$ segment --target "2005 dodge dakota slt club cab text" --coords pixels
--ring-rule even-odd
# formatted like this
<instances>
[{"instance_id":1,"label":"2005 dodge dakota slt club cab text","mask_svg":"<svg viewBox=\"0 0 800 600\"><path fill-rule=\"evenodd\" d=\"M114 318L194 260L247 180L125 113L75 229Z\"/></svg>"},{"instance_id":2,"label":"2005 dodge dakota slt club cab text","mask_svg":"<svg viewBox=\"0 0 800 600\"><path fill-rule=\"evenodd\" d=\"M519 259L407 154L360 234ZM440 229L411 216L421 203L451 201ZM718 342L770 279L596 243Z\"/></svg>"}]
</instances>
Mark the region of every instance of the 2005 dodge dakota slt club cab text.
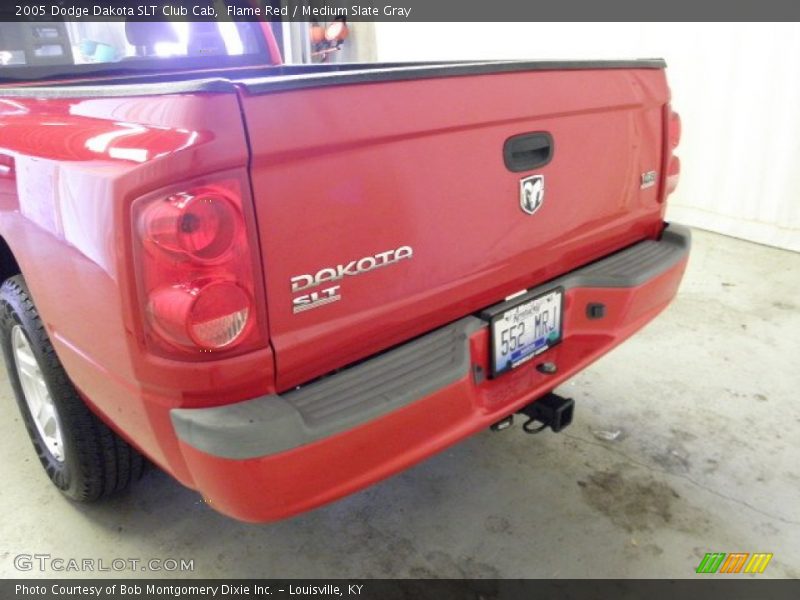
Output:
<instances>
[{"instance_id":1,"label":"2005 dodge dakota slt club cab text","mask_svg":"<svg viewBox=\"0 0 800 600\"><path fill-rule=\"evenodd\" d=\"M680 120L671 108L663 60L282 65L272 29L259 23L127 23L2 23L0 33L0 335L11 385L39 459L56 486L74 500L93 501L124 488L141 473L145 457L203 496L219 511L245 521L276 520L319 506L390 476L486 427L505 428L513 414L524 413L526 430L567 427L574 407L554 389L652 320L675 296L689 256L689 229L664 221L665 201L678 181Z\"/></svg>"}]
</instances>

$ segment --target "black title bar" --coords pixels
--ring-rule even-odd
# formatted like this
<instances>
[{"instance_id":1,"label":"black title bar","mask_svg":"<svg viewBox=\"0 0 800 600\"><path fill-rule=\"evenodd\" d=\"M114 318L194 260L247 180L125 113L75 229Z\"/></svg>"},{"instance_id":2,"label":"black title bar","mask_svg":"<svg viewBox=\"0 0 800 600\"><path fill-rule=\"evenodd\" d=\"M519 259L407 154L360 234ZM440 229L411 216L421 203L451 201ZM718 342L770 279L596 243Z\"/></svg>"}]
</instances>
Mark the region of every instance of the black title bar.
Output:
<instances>
[{"instance_id":1,"label":"black title bar","mask_svg":"<svg viewBox=\"0 0 800 600\"><path fill-rule=\"evenodd\" d=\"M559 21L631 22L642 21L695 21L708 22L731 21L800 21L800 3L783 0L768 0L733 2L727 0L522 0L155 0L3 0L0 10L0 21L40 21L55 20L114 21L137 20L153 21L172 20L195 21L226 20L255 21L329 21L341 18L351 21L438 22L494 22L515 21L536 22Z\"/></svg>"},{"instance_id":2,"label":"black title bar","mask_svg":"<svg viewBox=\"0 0 800 600\"><path fill-rule=\"evenodd\" d=\"M89 598L97 600L256 600L296 600L310 598L317 600L391 600L398 599L475 600L479 599L492 600L599 599L631 600L645 598L649 600L785 600L800 598L800 581L717 578L706 575L690 580L435 580L409 579L379 580L274 580L173 579L153 580L116 579L0 580L0 596L5 600L35 599L78 600Z\"/></svg>"}]
</instances>

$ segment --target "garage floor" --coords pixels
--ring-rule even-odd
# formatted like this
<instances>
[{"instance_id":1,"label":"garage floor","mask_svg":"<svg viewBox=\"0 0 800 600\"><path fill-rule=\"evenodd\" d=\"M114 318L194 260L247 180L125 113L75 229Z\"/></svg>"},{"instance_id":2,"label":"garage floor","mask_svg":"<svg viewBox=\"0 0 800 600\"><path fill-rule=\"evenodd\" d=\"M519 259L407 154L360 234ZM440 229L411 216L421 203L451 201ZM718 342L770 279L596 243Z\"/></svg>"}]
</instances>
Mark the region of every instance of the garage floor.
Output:
<instances>
[{"instance_id":1,"label":"garage floor","mask_svg":"<svg viewBox=\"0 0 800 600\"><path fill-rule=\"evenodd\" d=\"M403 474L335 504L286 522L260 526L240 524L212 512L196 495L159 472L151 471L131 494L97 507L72 506L54 491L40 470L18 417L4 371L0 382L2 479L0 491L0 577L19 576L12 561L18 553L46 553L65 558L194 558L196 577L690 577L705 552L772 552L775 556L762 577L800 577L800 255L698 231L687 277L677 301L647 329L560 389L577 400L576 420L565 433L528 436L518 427L502 433L484 432Z\"/></svg>"}]
</instances>

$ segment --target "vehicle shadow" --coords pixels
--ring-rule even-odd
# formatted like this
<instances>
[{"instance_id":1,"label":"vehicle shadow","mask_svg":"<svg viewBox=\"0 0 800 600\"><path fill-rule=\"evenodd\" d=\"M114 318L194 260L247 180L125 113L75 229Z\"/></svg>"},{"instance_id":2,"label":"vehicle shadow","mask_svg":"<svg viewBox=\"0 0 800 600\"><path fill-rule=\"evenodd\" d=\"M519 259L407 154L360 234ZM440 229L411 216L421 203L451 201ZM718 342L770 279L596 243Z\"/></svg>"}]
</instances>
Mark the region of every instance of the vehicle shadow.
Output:
<instances>
[{"instance_id":1,"label":"vehicle shadow","mask_svg":"<svg viewBox=\"0 0 800 600\"><path fill-rule=\"evenodd\" d=\"M494 547L492 554L508 543L512 528L505 499L495 503L501 489L515 489L513 481L503 481L514 472L498 477L492 466L494 461L515 462L514 454L505 456L497 435L487 433L479 435L399 475L332 504L281 522L262 524L241 523L214 511L200 496L153 467L130 492L102 504L75 508L87 524L105 530L106 539L117 539L143 559L168 557L194 559L194 571L178 575L193 577L500 577L501 571L487 561L451 554L452 539ZM546 502L547 490L540 490L541 498L529 498L532 503ZM146 572L143 577L175 576L179 574Z\"/></svg>"}]
</instances>

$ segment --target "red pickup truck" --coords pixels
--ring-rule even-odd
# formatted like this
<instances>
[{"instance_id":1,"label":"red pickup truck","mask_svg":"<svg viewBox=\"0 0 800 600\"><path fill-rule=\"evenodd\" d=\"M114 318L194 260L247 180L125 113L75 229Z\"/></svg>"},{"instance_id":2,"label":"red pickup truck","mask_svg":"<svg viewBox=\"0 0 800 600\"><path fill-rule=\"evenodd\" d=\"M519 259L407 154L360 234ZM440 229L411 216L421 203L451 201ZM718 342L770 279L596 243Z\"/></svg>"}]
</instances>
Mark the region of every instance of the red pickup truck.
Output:
<instances>
[{"instance_id":1,"label":"red pickup truck","mask_svg":"<svg viewBox=\"0 0 800 600\"><path fill-rule=\"evenodd\" d=\"M573 405L553 390L646 324L674 298L688 258L689 229L664 222L665 202L678 181L680 121L670 106L663 60L282 65L270 29L260 24L0 24L0 337L11 383L39 459L55 485L73 500L94 501L123 488L140 475L145 457L206 498L215 509L242 520L267 522L314 508L396 473L484 428L507 426L513 414L524 413L528 430L568 425ZM50 27L47 37L24 30Z\"/></svg>"}]
</instances>

